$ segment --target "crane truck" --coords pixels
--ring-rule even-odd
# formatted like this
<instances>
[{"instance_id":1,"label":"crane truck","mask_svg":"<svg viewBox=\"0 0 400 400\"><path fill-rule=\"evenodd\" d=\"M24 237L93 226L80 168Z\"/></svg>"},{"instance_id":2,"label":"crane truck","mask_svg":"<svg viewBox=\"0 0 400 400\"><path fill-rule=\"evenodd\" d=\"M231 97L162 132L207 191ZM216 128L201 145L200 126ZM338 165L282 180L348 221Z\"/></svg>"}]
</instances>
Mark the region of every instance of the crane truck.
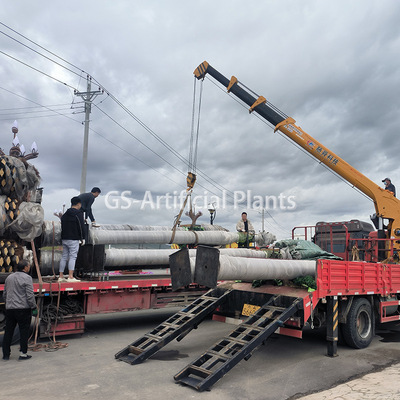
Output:
<instances>
[{"instance_id":1,"label":"crane truck","mask_svg":"<svg viewBox=\"0 0 400 400\"><path fill-rule=\"evenodd\" d=\"M203 79L207 74L211 76L225 87L229 93L232 93L249 106L249 112L255 112L275 127L274 131L280 131L291 140L318 160L374 201L375 213L373 217L373 221L381 238L394 239L394 249L400 249L400 200L395 197L392 192L384 189L368 178L318 141L300 128L295 122L293 118L287 116L266 100L264 96L255 97L246 88L241 86L237 78L233 75L230 80L220 73L205 61L197 67L194 73L197 79ZM385 230L384 219L389 220Z\"/></svg>"},{"instance_id":2,"label":"crane truck","mask_svg":"<svg viewBox=\"0 0 400 400\"><path fill-rule=\"evenodd\" d=\"M198 246L194 276L195 282L210 287L208 292L142 337L137 339L116 354L115 358L133 365L143 362L174 339L180 340L201 322L208 314L213 314L215 319L222 320L240 315L245 319L229 334L217 342L173 377L177 382L200 391L208 389L243 359L247 361L255 350L275 332L301 339L304 326L315 327L326 326L327 354L332 357L336 356L339 333L348 346L358 349L367 348L373 339L376 323L386 323L400 320L400 265L395 263L400 245L400 202L392 193L381 188L333 152L320 143L296 125L294 119L286 116L262 96L257 97L234 76L229 80L205 61L194 70L195 77L202 80L207 74L216 80L248 106L250 113L255 112L322 163L349 182L373 200L375 207L374 221L380 236L375 243L382 243L392 256L392 263L322 259L316 260L314 274L316 288L312 293L303 288L288 286L276 286L269 282L255 289L250 282L227 281L218 284L221 261L218 249ZM172 276L179 271L177 281L188 272L188 256L183 248L170 262ZM332 223L331 233L325 236L333 249ZM343 222L342 227L346 232L346 242L348 239L348 226ZM356 240L364 241L370 239L362 237Z\"/></svg>"}]
</instances>

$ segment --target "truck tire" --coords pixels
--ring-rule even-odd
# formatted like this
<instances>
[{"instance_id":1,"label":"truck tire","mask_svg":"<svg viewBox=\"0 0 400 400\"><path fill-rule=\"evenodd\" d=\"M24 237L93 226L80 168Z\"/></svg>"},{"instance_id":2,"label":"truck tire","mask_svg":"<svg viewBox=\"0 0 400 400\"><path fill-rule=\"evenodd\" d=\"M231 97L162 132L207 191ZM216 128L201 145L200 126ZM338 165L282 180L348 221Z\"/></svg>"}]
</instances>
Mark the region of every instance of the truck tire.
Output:
<instances>
[{"instance_id":1,"label":"truck tire","mask_svg":"<svg viewBox=\"0 0 400 400\"><path fill-rule=\"evenodd\" d=\"M346 342L350 347L360 349L368 347L373 338L373 323L372 308L370 302L364 298L358 298L353 301L347 317L347 321L343 327L343 335Z\"/></svg>"}]
</instances>

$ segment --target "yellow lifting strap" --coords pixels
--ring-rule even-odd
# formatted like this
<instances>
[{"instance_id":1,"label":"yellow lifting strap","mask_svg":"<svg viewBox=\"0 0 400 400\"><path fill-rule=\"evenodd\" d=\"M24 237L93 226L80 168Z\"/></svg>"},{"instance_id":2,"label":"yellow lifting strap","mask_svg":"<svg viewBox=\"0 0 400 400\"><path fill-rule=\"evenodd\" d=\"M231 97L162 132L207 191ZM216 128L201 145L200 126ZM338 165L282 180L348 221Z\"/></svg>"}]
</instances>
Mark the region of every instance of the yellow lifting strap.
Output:
<instances>
[{"instance_id":1,"label":"yellow lifting strap","mask_svg":"<svg viewBox=\"0 0 400 400\"><path fill-rule=\"evenodd\" d=\"M186 196L180 211L175 221L174 225L172 229L172 233L170 241L170 244L172 244L175 237L176 229L178 225L181 216L186 206L188 199L191 195L196 179L196 174L192 173L193 172L188 172L187 179L187 183ZM192 209L192 204L191 207Z\"/></svg>"},{"instance_id":2,"label":"yellow lifting strap","mask_svg":"<svg viewBox=\"0 0 400 400\"><path fill-rule=\"evenodd\" d=\"M192 173L193 172L188 172L187 179L186 177L187 183L187 191L188 191L193 188L196 181L196 174Z\"/></svg>"},{"instance_id":3,"label":"yellow lifting strap","mask_svg":"<svg viewBox=\"0 0 400 400\"><path fill-rule=\"evenodd\" d=\"M192 189L188 188L187 190L186 197L179 213L176 218L174 225L172 229L172 233L171 238L169 244L172 244L174 240L176 231L176 229L180 221L180 217L181 217L184 210L186 206L188 199L191 195L192 191Z\"/></svg>"}]
</instances>

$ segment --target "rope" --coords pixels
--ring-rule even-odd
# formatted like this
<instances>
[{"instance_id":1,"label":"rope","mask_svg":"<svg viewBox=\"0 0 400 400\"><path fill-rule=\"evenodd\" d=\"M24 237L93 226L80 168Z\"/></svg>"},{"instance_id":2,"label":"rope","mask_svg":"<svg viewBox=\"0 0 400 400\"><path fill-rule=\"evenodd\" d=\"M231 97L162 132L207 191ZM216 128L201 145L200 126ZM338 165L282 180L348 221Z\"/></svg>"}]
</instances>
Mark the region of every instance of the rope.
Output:
<instances>
[{"instance_id":1,"label":"rope","mask_svg":"<svg viewBox=\"0 0 400 400\"><path fill-rule=\"evenodd\" d=\"M178 225L180 218L186 206L189 196L191 196L192 190L188 190L186 196L186 197L180 211L175 220L175 221L174 225L172 229L172 233L171 238L169 244L172 244L174 240L176 232L176 229Z\"/></svg>"},{"instance_id":2,"label":"rope","mask_svg":"<svg viewBox=\"0 0 400 400\"><path fill-rule=\"evenodd\" d=\"M49 342L51 343L43 344L39 344L39 343L33 346L29 346L29 349L34 352L40 351L43 349L47 352L51 352L59 350L59 349L68 347L68 343L54 342Z\"/></svg>"},{"instance_id":3,"label":"rope","mask_svg":"<svg viewBox=\"0 0 400 400\"><path fill-rule=\"evenodd\" d=\"M193 230L192 232L194 233L195 237L195 244L194 242L193 247L196 247L198 245L199 239L197 232Z\"/></svg>"}]
</instances>

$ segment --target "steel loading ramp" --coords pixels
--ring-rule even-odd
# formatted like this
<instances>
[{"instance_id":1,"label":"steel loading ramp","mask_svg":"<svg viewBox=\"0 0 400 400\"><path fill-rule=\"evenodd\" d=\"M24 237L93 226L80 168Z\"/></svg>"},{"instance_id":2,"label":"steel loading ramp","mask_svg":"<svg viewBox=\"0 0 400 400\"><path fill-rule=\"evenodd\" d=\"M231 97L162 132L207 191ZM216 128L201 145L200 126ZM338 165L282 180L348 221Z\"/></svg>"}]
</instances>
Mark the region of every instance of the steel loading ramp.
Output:
<instances>
[{"instance_id":1,"label":"steel loading ramp","mask_svg":"<svg viewBox=\"0 0 400 400\"><path fill-rule=\"evenodd\" d=\"M190 332L193 328L197 328L200 323L220 305L225 301L232 291L228 289L216 288L210 290L183 309L169 318L161 324L117 353L115 354L115 358L133 365L141 363L153 355L170 342L176 338L179 341Z\"/></svg>"},{"instance_id":2,"label":"steel loading ramp","mask_svg":"<svg viewBox=\"0 0 400 400\"><path fill-rule=\"evenodd\" d=\"M286 307L279 306L280 302L280 298L286 296L275 295L265 304L227 336L219 341L202 355L173 377L177 382L194 388L199 391L207 390L224 375L243 359L248 360L251 356L253 351L264 342L288 319L296 313L303 306L303 298L294 298L290 305Z\"/></svg>"}]
</instances>

